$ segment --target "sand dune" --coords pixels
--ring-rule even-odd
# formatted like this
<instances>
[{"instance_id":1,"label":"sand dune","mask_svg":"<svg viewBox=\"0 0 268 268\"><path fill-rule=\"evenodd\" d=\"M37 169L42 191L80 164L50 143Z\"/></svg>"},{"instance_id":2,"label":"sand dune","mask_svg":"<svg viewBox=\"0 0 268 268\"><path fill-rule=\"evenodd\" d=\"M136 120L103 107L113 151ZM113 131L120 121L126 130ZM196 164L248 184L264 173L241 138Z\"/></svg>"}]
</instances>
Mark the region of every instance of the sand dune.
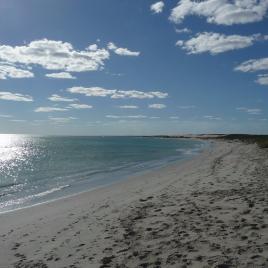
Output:
<instances>
[{"instance_id":1,"label":"sand dune","mask_svg":"<svg viewBox=\"0 0 268 268\"><path fill-rule=\"evenodd\" d=\"M268 267L268 151L253 145L248 145L238 142L216 141L212 147L193 159L182 163L176 163L160 169L148 172L135 178L103 188L53 202L5 214L0 215L0 268L17 267L56 267L180 267Z\"/></svg>"}]
</instances>

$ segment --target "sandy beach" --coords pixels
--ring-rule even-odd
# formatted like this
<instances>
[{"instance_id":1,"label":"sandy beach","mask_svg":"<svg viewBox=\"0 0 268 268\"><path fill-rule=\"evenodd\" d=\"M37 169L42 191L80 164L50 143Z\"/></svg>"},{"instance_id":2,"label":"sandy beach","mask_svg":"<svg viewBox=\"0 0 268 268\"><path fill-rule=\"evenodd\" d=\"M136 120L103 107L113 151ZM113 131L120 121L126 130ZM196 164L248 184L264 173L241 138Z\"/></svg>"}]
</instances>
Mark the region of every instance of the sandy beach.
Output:
<instances>
[{"instance_id":1,"label":"sandy beach","mask_svg":"<svg viewBox=\"0 0 268 268\"><path fill-rule=\"evenodd\" d=\"M240 142L214 141L211 147L192 159L181 163L173 163L166 167L152 171L113 185L52 202L0 215L0 268L14 267L18 268L35 267L48 268L111 267L216 267L222 268L233 267L268 267L268 151L252 144L248 145Z\"/></svg>"}]
</instances>

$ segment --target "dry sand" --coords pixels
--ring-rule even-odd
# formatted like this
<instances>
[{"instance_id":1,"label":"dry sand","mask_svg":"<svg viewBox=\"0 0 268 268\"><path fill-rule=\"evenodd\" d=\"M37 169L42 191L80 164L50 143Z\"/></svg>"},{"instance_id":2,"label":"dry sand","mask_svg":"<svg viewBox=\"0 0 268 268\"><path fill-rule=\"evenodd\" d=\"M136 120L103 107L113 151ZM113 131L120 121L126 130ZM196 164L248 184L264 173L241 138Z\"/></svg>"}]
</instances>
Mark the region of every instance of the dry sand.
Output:
<instances>
[{"instance_id":1,"label":"dry sand","mask_svg":"<svg viewBox=\"0 0 268 268\"><path fill-rule=\"evenodd\" d=\"M193 159L180 164L176 163L114 185L53 202L5 214L0 215L0 268L17 267L124 267L243 267L268 267L268 152L253 145L247 145L237 142L216 141L214 146Z\"/></svg>"}]
</instances>

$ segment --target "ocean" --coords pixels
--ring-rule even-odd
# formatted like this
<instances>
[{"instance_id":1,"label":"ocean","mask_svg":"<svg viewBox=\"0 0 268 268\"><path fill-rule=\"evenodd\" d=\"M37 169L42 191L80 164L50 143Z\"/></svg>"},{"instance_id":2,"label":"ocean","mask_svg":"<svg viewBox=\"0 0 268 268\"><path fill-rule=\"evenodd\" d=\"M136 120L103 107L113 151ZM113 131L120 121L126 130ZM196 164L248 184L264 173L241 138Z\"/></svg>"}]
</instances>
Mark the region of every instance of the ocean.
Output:
<instances>
[{"instance_id":1,"label":"ocean","mask_svg":"<svg viewBox=\"0 0 268 268\"><path fill-rule=\"evenodd\" d=\"M185 139L171 139L151 137L84 137L62 136L37 136L0 134L0 212L4 212L48 201L111 184L118 181L123 180L134 174L161 167L173 161L182 160L189 158L198 153L208 144L204 142Z\"/></svg>"}]
</instances>

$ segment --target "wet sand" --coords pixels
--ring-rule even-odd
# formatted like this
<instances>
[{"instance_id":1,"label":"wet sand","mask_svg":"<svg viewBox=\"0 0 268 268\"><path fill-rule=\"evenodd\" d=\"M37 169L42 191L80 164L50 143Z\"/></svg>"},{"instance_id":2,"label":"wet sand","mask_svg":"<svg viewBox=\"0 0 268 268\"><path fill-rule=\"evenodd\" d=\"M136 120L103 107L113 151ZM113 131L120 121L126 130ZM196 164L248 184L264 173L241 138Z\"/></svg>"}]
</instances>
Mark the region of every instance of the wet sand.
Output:
<instances>
[{"instance_id":1,"label":"wet sand","mask_svg":"<svg viewBox=\"0 0 268 268\"><path fill-rule=\"evenodd\" d=\"M0 215L0 268L17 267L51 267L55 268L68 267L196 267L268 267L268 150L260 149L255 145L248 145L238 142L216 141L213 146L194 158L183 163L174 163L161 169L148 172L142 175L107 187L48 203Z\"/></svg>"}]
</instances>

